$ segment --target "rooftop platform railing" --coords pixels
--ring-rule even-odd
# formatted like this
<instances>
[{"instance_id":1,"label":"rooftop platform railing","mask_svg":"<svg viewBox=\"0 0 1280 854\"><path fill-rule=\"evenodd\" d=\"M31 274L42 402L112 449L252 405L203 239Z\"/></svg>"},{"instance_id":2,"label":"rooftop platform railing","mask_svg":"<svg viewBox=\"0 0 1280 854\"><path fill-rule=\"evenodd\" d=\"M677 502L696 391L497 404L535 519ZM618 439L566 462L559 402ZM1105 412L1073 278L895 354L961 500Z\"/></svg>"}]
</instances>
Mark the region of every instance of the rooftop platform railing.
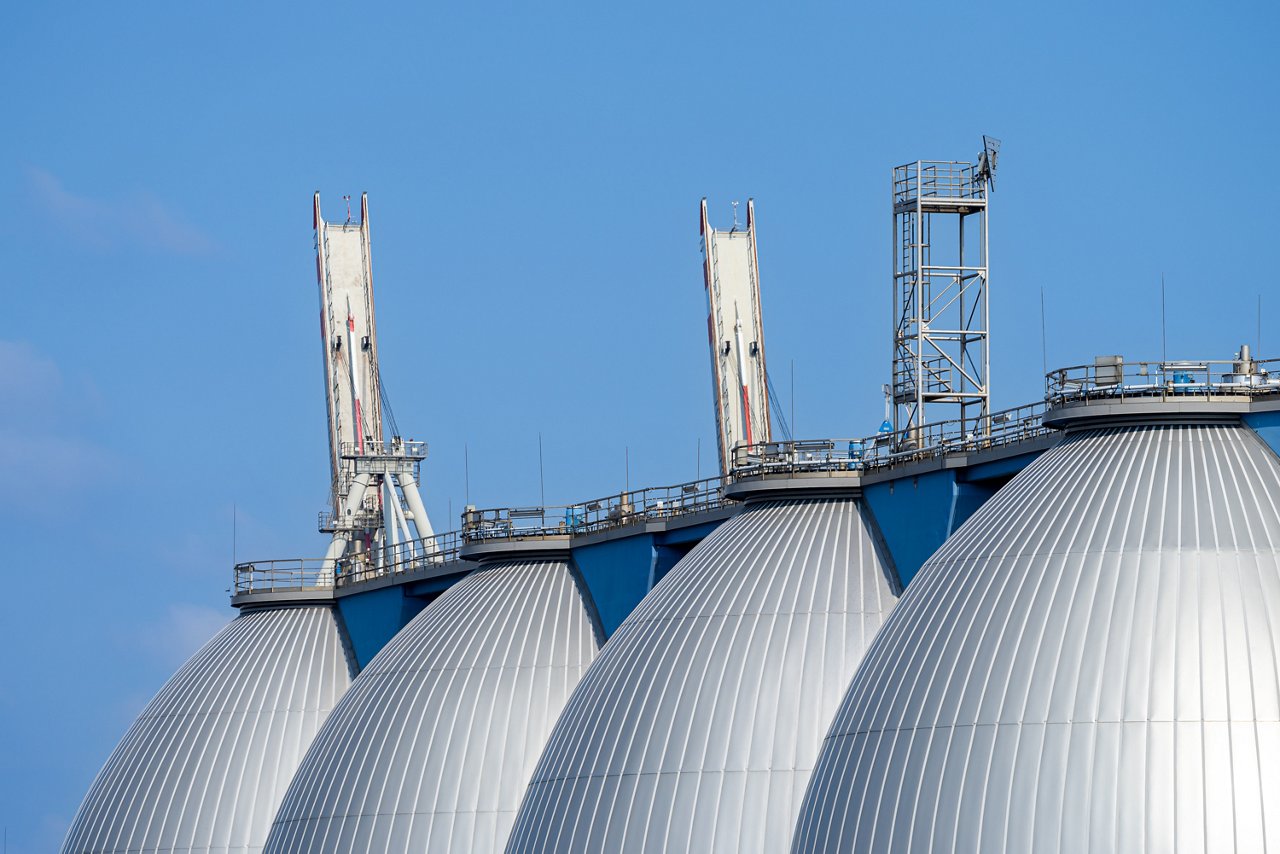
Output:
<instances>
[{"instance_id":1,"label":"rooftop platform railing","mask_svg":"<svg viewBox=\"0 0 1280 854\"><path fill-rule=\"evenodd\" d=\"M919 199L962 199L977 200L986 198L985 182L981 178L977 164L952 161L916 161L896 167L893 171L894 205L912 203Z\"/></svg>"},{"instance_id":2,"label":"rooftop platform railing","mask_svg":"<svg viewBox=\"0 0 1280 854\"><path fill-rule=\"evenodd\" d=\"M463 515L462 537L465 542L520 539L567 534L562 516L568 509L564 507L548 506L512 507L466 510Z\"/></svg>"},{"instance_id":3,"label":"rooftop platform railing","mask_svg":"<svg viewBox=\"0 0 1280 854\"><path fill-rule=\"evenodd\" d=\"M375 529L383 522L383 516L380 510L361 510L346 516L340 516L332 510L323 510L317 514L317 525L319 532L330 533L339 530L357 531Z\"/></svg>"},{"instance_id":4,"label":"rooftop platform railing","mask_svg":"<svg viewBox=\"0 0 1280 854\"><path fill-rule=\"evenodd\" d=\"M791 440L737 445L733 452L733 471L736 478L770 475L790 475L804 473L862 471L866 454L874 451L874 443L882 440L878 437L870 439L837 439ZM887 434L883 441L888 442Z\"/></svg>"},{"instance_id":5,"label":"rooftop platform railing","mask_svg":"<svg viewBox=\"0 0 1280 854\"><path fill-rule=\"evenodd\" d=\"M462 529L388 547L365 555L338 560L333 577L326 577L319 559L251 562L236 565L236 593L352 586L390 576L409 574L460 559L460 549L467 543L558 536L581 536L648 521L662 521L715 510L735 503L725 497L725 488L732 478L714 477L684 483L627 491L573 505L491 508L464 512ZM738 446L734 451L734 478L779 474L783 475L873 471L956 452L983 450L1026 440L1053 432L1042 421L1047 404L1042 401L994 413L980 421L945 421L914 428L895 443L892 431L855 439L791 440Z\"/></svg>"},{"instance_id":6,"label":"rooftop platform railing","mask_svg":"<svg viewBox=\"0 0 1280 854\"><path fill-rule=\"evenodd\" d=\"M469 511L464 516L463 537L469 541L478 541L568 535L579 536L646 521L666 520L686 515L714 510L729 503L724 496L725 478L715 477L679 484L626 491L602 498L570 505L537 507L493 508Z\"/></svg>"},{"instance_id":7,"label":"rooftop platform railing","mask_svg":"<svg viewBox=\"0 0 1280 854\"><path fill-rule=\"evenodd\" d=\"M930 457L959 452L979 451L1021 442L1051 433L1051 429L1044 426L1043 419L1047 406L1044 400L998 411L977 419L954 419L917 426L903 434L897 443L882 443L868 461L869 468L882 468Z\"/></svg>"},{"instance_id":8,"label":"rooftop platform railing","mask_svg":"<svg viewBox=\"0 0 1280 854\"><path fill-rule=\"evenodd\" d=\"M788 475L842 472L868 472L951 453L983 450L1032 439L1053 432L1042 423L1047 404L1042 401L993 413L982 419L952 420L917 426L897 437L891 430L863 438L798 440L738 445L734 450L734 476L739 478L766 475Z\"/></svg>"},{"instance_id":9,"label":"rooftop platform railing","mask_svg":"<svg viewBox=\"0 0 1280 854\"><path fill-rule=\"evenodd\" d=\"M236 595L258 593L271 593L314 590L326 590L334 588L332 574L324 571L323 559L281 559L244 562L234 566L234 591Z\"/></svg>"},{"instance_id":10,"label":"rooftop platform railing","mask_svg":"<svg viewBox=\"0 0 1280 854\"><path fill-rule=\"evenodd\" d=\"M235 594L333 589L389 576L409 574L460 559L460 549L468 542L555 536L578 536L654 520L664 520L717 509L732 503L723 494L730 479L770 475L866 473L954 453L980 451L1034 439L1055 432L1044 424L1046 409L1066 404L1139 399L1192 400L1228 396L1280 396L1280 359L1254 361L1246 353L1231 360L1125 362L1122 357L1101 357L1092 364L1060 368L1046 374L1046 399L974 419L945 421L915 427L899 436L890 430L862 438L792 440L736 446L731 478L714 477L673 485L626 491L591 501L559 506L492 508L465 512L462 528L337 561L333 573L326 572L322 559L297 559L244 562L235 566ZM322 514L322 528L333 523L332 514Z\"/></svg>"},{"instance_id":11,"label":"rooftop platform railing","mask_svg":"<svg viewBox=\"0 0 1280 854\"><path fill-rule=\"evenodd\" d=\"M337 586L341 588L386 577L424 572L447 563L460 560L459 552L463 543L460 531L454 530L419 539L388 545L369 554L367 559L344 559L337 562L336 572Z\"/></svg>"},{"instance_id":12,"label":"rooftop platform railing","mask_svg":"<svg viewBox=\"0 0 1280 854\"><path fill-rule=\"evenodd\" d=\"M323 558L306 558L251 561L235 564L235 594L286 592L340 588L380 578L423 571L457 560L462 543L460 531L449 531L426 538L394 544L370 552L345 556L327 569Z\"/></svg>"},{"instance_id":13,"label":"rooftop platform railing","mask_svg":"<svg viewBox=\"0 0 1280 854\"><path fill-rule=\"evenodd\" d=\"M947 421L915 428L895 446L892 432L852 439L790 440L737 446L734 450L734 477L806 474L876 470L948 453L982 450L1035 438L1053 432L1042 423L1046 403L1041 401L991 414L981 429L978 421ZM732 503L723 494L728 478L715 477L682 484L638 490L571 505L490 508L468 511L464 516L462 536L468 542L584 534L621 527L641 521L665 519L712 510Z\"/></svg>"},{"instance_id":14,"label":"rooftop platform railing","mask_svg":"<svg viewBox=\"0 0 1280 854\"><path fill-rule=\"evenodd\" d=\"M1050 406L1105 400L1163 399L1167 400L1210 399L1223 396L1240 396L1253 397L1280 394L1280 376L1272 373L1280 367L1280 359L1256 360L1247 357L1230 360L1173 360L1128 362L1121 357L1099 357L1094 364L1060 368L1046 374L1046 399Z\"/></svg>"},{"instance_id":15,"label":"rooftop platform railing","mask_svg":"<svg viewBox=\"0 0 1280 854\"><path fill-rule=\"evenodd\" d=\"M354 442L343 442L340 446L340 456L347 458L355 458L363 456L373 456L402 457L421 460L427 458L428 443L422 441L395 439L388 441L372 439L367 439L361 445Z\"/></svg>"}]
</instances>

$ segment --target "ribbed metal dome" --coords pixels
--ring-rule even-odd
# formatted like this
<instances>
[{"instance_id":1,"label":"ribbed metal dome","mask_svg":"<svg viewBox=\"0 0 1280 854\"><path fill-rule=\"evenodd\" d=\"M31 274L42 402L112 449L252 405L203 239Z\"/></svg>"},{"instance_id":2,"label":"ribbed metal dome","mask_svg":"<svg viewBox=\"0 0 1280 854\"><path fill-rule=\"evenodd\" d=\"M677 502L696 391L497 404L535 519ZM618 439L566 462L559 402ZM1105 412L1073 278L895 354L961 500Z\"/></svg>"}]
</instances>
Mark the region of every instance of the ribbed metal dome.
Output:
<instances>
[{"instance_id":1,"label":"ribbed metal dome","mask_svg":"<svg viewBox=\"0 0 1280 854\"><path fill-rule=\"evenodd\" d=\"M277 807L308 745L350 682L350 668L331 609L322 605L247 611L234 619L170 679L134 722L97 777L73 821L63 847L64 854L119 852L260 852Z\"/></svg>"},{"instance_id":2,"label":"ribbed metal dome","mask_svg":"<svg viewBox=\"0 0 1280 854\"><path fill-rule=\"evenodd\" d=\"M1252 431L1233 425L1116 427L1075 433L1008 484L927 562L861 665L829 735L797 829L795 852L1262 851L1280 846L1280 643L1280 464Z\"/></svg>"},{"instance_id":3,"label":"ribbed metal dome","mask_svg":"<svg viewBox=\"0 0 1280 854\"><path fill-rule=\"evenodd\" d=\"M270 852L488 852L502 849L538 756L568 696L599 651L589 612L566 562L524 559L486 564L427 607L366 666L315 741L280 808L266 850Z\"/></svg>"},{"instance_id":4,"label":"ribbed metal dome","mask_svg":"<svg viewBox=\"0 0 1280 854\"><path fill-rule=\"evenodd\" d=\"M572 696L539 763L512 834L508 852L779 851L788 846L806 783L843 690L868 644L898 597L853 499L768 500L752 504L693 549L620 626Z\"/></svg>"}]
</instances>

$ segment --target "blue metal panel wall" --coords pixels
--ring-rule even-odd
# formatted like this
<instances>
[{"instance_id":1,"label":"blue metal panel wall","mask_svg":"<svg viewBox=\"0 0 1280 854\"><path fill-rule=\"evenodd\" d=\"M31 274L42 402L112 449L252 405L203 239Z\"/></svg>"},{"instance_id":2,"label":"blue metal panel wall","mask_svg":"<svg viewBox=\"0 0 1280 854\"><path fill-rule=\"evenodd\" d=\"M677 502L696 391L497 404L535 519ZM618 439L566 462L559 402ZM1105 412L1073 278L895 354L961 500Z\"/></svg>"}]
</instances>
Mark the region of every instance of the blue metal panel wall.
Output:
<instances>
[{"instance_id":1,"label":"blue metal panel wall","mask_svg":"<svg viewBox=\"0 0 1280 854\"><path fill-rule=\"evenodd\" d=\"M1036 459L1041 451L961 469L950 469L863 486L864 501L871 511L903 585L909 584L926 560L1006 482Z\"/></svg>"},{"instance_id":2,"label":"blue metal panel wall","mask_svg":"<svg viewBox=\"0 0 1280 854\"><path fill-rule=\"evenodd\" d=\"M958 480L972 482L998 480L1002 485L1028 466L1045 452L1041 450L990 462L982 463L956 470Z\"/></svg>"},{"instance_id":3,"label":"blue metal panel wall","mask_svg":"<svg viewBox=\"0 0 1280 854\"><path fill-rule=\"evenodd\" d=\"M652 534L639 534L635 536L580 547L573 550L573 560L591 595L606 638L618 627L650 589L655 563L655 542Z\"/></svg>"},{"instance_id":4,"label":"blue metal panel wall","mask_svg":"<svg viewBox=\"0 0 1280 854\"><path fill-rule=\"evenodd\" d=\"M667 532L659 535L655 539L655 556L650 587L655 586L666 576L685 555L723 523L722 520Z\"/></svg>"},{"instance_id":5,"label":"blue metal panel wall","mask_svg":"<svg viewBox=\"0 0 1280 854\"><path fill-rule=\"evenodd\" d=\"M1253 430L1274 453L1280 455L1280 412L1260 412L1246 414L1242 418L1245 425Z\"/></svg>"},{"instance_id":6,"label":"blue metal panel wall","mask_svg":"<svg viewBox=\"0 0 1280 854\"><path fill-rule=\"evenodd\" d=\"M573 548L573 560L592 600L607 638L657 582L695 545L723 522L714 521L661 534L639 533L629 537ZM466 575L461 573L343 596L336 602L351 648L361 670L405 626L431 601ZM475 567L469 564L460 564L469 571Z\"/></svg>"},{"instance_id":7,"label":"blue metal panel wall","mask_svg":"<svg viewBox=\"0 0 1280 854\"><path fill-rule=\"evenodd\" d=\"M682 544L674 546L667 546L661 545L655 546L655 551L650 588L657 585L679 562L694 546L690 544Z\"/></svg>"},{"instance_id":8,"label":"blue metal panel wall","mask_svg":"<svg viewBox=\"0 0 1280 854\"><path fill-rule=\"evenodd\" d=\"M949 469L915 477L863 486L864 502L872 514L903 585L908 584L922 565L942 544L951 533L951 520L956 488L955 474Z\"/></svg>"},{"instance_id":9,"label":"blue metal panel wall","mask_svg":"<svg viewBox=\"0 0 1280 854\"><path fill-rule=\"evenodd\" d=\"M427 605L430 600L407 596L404 584L341 597L336 603L359 667L363 669L384 646Z\"/></svg>"},{"instance_id":10,"label":"blue metal panel wall","mask_svg":"<svg viewBox=\"0 0 1280 854\"><path fill-rule=\"evenodd\" d=\"M672 546L677 545L686 545L690 548L698 543L723 523L723 519L697 525L671 530L657 536L655 541L660 545Z\"/></svg>"}]
</instances>

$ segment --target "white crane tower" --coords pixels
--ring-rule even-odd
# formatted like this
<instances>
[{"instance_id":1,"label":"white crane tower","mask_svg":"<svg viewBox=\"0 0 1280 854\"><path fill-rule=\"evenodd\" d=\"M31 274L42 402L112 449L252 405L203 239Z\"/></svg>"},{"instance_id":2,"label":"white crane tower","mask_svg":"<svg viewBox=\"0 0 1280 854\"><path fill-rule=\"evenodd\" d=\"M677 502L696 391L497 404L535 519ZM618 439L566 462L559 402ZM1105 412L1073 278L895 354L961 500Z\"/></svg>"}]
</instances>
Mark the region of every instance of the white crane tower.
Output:
<instances>
[{"instance_id":1,"label":"white crane tower","mask_svg":"<svg viewBox=\"0 0 1280 854\"><path fill-rule=\"evenodd\" d=\"M346 222L330 223L322 218L318 191L314 197L314 225L316 237L316 273L319 287L331 464L331 509L320 513L320 531L333 534L321 571L332 580L335 571L352 572L378 569L378 563L392 556L398 559L427 556L433 550L432 529L418 489L421 462L426 456L426 443L401 439L391 418L390 431L384 430L384 400L379 369L370 255L370 237L367 194L361 194L359 221L352 221L349 196Z\"/></svg>"},{"instance_id":2,"label":"white crane tower","mask_svg":"<svg viewBox=\"0 0 1280 854\"><path fill-rule=\"evenodd\" d=\"M758 444L771 442L770 404L764 345L753 200L748 199L745 228L739 228L736 215L733 227L728 231L712 229L708 222L707 199L701 201L701 231L704 257L704 279L709 305L708 326L721 474L726 475L732 470L734 449L739 444Z\"/></svg>"}]
</instances>

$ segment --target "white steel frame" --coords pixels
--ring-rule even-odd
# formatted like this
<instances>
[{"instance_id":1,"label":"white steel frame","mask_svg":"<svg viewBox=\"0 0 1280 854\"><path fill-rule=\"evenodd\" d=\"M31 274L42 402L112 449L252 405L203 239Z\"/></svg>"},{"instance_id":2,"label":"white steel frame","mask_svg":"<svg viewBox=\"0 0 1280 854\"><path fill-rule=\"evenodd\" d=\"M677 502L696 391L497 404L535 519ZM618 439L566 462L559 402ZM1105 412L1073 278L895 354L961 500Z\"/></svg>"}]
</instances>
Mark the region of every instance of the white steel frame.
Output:
<instances>
[{"instance_id":1,"label":"white steel frame","mask_svg":"<svg viewBox=\"0 0 1280 854\"><path fill-rule=\"evenodd\" d=\"M918 436L942 403L953 407L942 418L959 420L963 433L978 436L990 434L989 403L990 376L989 335L988 201L991 179L981 165L950 161L915 161L893 169L893 326L892 385L894 444L903 449L918 444ZM954 237L944 233L947 228L955 228ZM943 245L932 245L935 234Z\"/></svg>"}]
</instances>

